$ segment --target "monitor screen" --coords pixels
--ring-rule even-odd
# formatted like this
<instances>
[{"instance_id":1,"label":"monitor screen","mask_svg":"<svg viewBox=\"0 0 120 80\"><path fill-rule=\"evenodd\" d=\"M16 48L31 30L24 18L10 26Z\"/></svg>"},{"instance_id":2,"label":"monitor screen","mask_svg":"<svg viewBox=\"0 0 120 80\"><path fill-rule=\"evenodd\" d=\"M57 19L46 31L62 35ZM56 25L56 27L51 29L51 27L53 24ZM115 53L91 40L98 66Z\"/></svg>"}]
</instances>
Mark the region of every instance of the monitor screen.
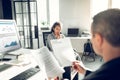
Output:
<instances>
[{"instance_id":1,"label":"monitor screen","mask_svg":"<svg viewBox=\"0 0 120 80\"><path fill-rule=\"evenodd\" d=\"M0 53L6 53L10 51L15 50L20 48L20 44L18 34L16 27L16 24L14 20L0 20Z\"/></svg>"},{"instance_id":2,"label":"monitor screen","mask_svg":"<svg viewBox=\"0 0 120 80\"><path fill-rule=\"evenodd\" d=\"M71 35L73 35L78 36L79 34L79 28L68 28L68 36Z\"/></svg>"}]
</instances>

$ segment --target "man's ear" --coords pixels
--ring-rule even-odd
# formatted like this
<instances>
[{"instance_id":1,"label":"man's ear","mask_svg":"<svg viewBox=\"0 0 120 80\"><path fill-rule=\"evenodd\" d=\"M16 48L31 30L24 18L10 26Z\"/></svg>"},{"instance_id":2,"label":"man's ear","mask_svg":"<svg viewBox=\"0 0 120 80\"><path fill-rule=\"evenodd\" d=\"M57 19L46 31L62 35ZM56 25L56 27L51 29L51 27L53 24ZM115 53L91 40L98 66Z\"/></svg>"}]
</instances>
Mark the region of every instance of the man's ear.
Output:
<instances>
[{"instance_id":1,"label":"man's ear","mask_svg":"<svg viewBox=\"0 0 120 80\"><path fill-rule=\"evenodd\" d=\"M102 46L103 42L103 38L101 34L97 33L95 35L96 44L100 47Z\"/></svg>"}]
</instances>

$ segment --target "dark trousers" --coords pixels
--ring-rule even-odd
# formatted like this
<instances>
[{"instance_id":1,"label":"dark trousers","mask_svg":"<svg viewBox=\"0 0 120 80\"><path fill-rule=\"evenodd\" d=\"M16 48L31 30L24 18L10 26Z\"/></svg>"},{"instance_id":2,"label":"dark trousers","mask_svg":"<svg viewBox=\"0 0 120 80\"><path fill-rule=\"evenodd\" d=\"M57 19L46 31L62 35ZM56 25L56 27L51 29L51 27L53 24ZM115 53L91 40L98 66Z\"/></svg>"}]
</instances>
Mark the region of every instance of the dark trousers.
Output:
<instances>
[{"instance_id":1,"label":"dark trousers","mask_svg":"<svg viewBox=\"0 0 120 80\"><path fill-rule=\"evenodd\" d=\"M71 80L71 67L69 66L64 68L65 72L63 74L63 79L66 79L64 78ZM77 73L74 78L73 80L78 80L78 73Z\"/></svg>"}]
</instances>

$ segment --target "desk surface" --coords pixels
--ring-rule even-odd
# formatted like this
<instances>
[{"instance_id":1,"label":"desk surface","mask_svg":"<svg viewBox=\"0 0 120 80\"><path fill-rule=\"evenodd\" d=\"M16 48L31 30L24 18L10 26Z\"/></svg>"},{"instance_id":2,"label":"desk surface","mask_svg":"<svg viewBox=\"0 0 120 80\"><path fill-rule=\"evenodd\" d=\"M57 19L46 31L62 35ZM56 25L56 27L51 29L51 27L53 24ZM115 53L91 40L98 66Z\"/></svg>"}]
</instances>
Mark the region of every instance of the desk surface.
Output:
<instances>
[{"instance_id":1,"label":"desk surface","mask_svg":"<svg viewBox=\"0 0 120 80\"><path fill-rule=\"evenodd\" d=\"M91 39L91 36L86 36L88 37L68 37L71 39Z\"/></svg>"},{"instance_id":2,"label":"desk surface","mask_svg":"<svg viewBox=\"0 0 120 80\"><path fill-rule=\"evenodd\" d=\"M40 65L38 64L34 58L36 57L34 56L35 57L31 56L30 55L30 54L26 54L28 55L24 55L30 58L29 59L27 62L23 62L25 61L23 60L24 61L18 64L12 64L13 66L1 72L0 73L0 79L4 80L8 80L19 74L28 69L32 67L34 67L38 65L40 66L40 68L41 70L39 72L28 79L26 80L45 80L46 79L47 80L47 75L46 74L43 66L41 66L43 64ZM33 54L35 55L37 54L35 53ZM25 56L24 58L26 59ZM34 53L30 53L32 54ZM24 65L25 64L27 65Z\"/></svg>"}]
</instances>

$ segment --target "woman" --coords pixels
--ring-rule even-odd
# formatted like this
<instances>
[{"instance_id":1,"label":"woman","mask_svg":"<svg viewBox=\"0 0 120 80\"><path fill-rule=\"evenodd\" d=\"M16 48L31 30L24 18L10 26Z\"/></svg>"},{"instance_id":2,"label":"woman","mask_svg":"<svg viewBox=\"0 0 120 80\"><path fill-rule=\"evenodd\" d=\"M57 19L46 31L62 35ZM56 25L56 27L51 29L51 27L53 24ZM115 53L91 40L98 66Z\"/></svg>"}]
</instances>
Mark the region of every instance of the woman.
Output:
<instances>
[{"instance_id":1,"label":"woman","mask_svg":"<svg viewBox=\"0 0 120 80\"><path fill-rule=\"evenodd\" d=\"M59 22L55 22L52 27L51 30L51 34L48 35L47 40L47 46L51 52L52 50L53 52L50 40L55 39L65 38L64 37L63 33L62 35L61 32L61 26Z\"/></svg>"},{"instance_id":2,"label":"woman","mask_svg":"<svg viewBox=\"0 0 120 80\"><path fill-rule=\"evenodd\" d=\"M50 51L53 51L50 40L54 39L58 39L66 37L62 34L61 33L61 24L59 22L55 22L52 27L51 30L51 34L48 35L47 40L47 46ZM55 77L54 80L59 80L59 78L57 77ZM49 79L50 79L50 78L49 77Z\"/></svg>"},{"instance_id":3,"label":"woman","mask_svg":"<svg viewBox=\"0 0 120 80\"><path fill-rule=\"evenodd\" d=\"M47 40L47 46L51 52L52 51L53 51L50 41L50 40L54 39L58 39L66 37L62 34L61 33L61 26L59 22L55 22L52 27L51 30L51 34L48 35ZM70 73L70 67L68 66L69 67L64 67L65 73L63 74L63 78L68 78L70 76L68 76ZM57 77L55 78L53 79L55 80L59 80L57 79L59 77Z\"/></svg>"}]
</instances>

